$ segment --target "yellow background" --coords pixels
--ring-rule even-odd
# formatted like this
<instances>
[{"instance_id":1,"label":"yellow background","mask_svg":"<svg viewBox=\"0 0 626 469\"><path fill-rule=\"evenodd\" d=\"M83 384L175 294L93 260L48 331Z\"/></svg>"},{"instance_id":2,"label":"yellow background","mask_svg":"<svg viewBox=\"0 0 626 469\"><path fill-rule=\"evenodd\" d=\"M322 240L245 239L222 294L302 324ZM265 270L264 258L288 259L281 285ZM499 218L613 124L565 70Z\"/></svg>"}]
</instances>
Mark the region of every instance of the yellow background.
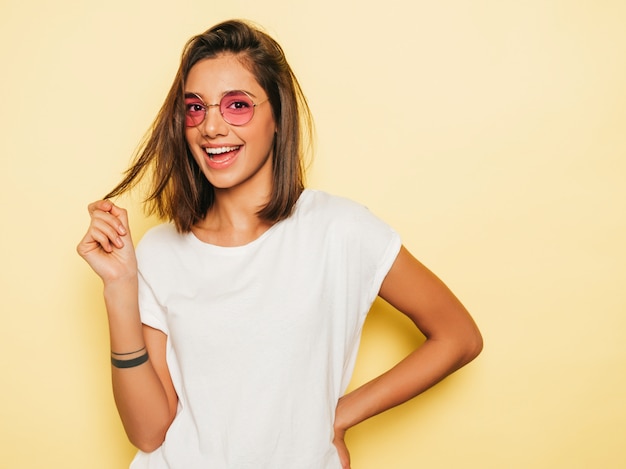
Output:
<instances>
[{"instance_id":1,"label":"yellow background","mask_svg":"<svg viewBox=\"0 0 626 469\"><path fill-rule=\"evenodd\" d=\"M107 330L99 281L73 250L88 225L87 203L102 196L118 181L137 143L159 108L175 72L185 39L224 19L239 16L257 21L282 43L307 95L317 121L318 145L309 185L358 200L395 227L411 251L445 280L473 313L485 336L485 351L473 364L415 400L361 425L349 433L354 469L465 468L626 468L626 67L626 3L622 1L538 0L355 2L331 0L142 1L2 0L0 4L0 94L1 310L0 468L126 468L133 452L124 435L111 397ZM367 323L354 383L358 383L391 366L422 338L400 316L378 301ZM156 221L142 218L138 196L123 201L130 210L136 240Z\"/></svg>"}]
</instances>

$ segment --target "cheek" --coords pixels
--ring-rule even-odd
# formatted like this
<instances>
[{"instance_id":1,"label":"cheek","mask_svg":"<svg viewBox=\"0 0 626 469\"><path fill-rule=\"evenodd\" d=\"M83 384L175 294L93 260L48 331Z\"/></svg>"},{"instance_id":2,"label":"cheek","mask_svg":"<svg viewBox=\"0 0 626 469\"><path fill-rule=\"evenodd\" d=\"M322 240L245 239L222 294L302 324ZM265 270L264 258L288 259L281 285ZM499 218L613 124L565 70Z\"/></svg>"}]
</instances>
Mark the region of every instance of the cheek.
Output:
<instances>
[{"instance_id":1,"label":"cheek","mask_svg":"<svg viewBox=\"0 0 626 469\"><path fill-rule=\"evenodd\" d=\"M197 132L197 129L192 127L185 127L184 135L186 142L188 146L191 146L192 141L195 132Z\"/></svg>"},{"instance_id":2,"label":"cheek","mask_svg":"<svg viewBox=\"0 0 626 469\"><path fill-rule=\"evenodd\" d=\"M195 144L197 139L197 129L193 128L186 128L184 136L185 136L186 148L187 152L196 163L201 168L204 155L204 152Z\"/></svg>"},{"instance_id":3,"label":"cheek","mask_svg":"<svg viewBox=\"0 0 626 469\"><path fill-rule=\"evenodd\" d=\"M193 155L194 159L198 160L199 156L197 155L203 153L202 149L199 146L198 137L199 129L192 127L186 129L184 133L185 141L187 148L192 155Z\"/></svg>"},{"instance_id":4,"label":"cheek","mask_svg":"<svg viewBox=\"0 0 626 469\"><path fill-rule=\"evenodd\" d=\"M259 127L256 137L259 142L263 142L263 146L269 149L273 146L276 133L276 126L273 120L268 120L264 125Z\"/></svg>"},{"instance_id":5,"label":"cheek","mask_svg":"<svg viewBox=\"0 0 626 469\"><path fill-rule=\"evenodd\" d=\"M267 153L271 152L274 145L274 140L275 134L273 128L268 126L257 133L255 136L256 145L259 151L263 153Z\"/></svg>"}]
</instances>

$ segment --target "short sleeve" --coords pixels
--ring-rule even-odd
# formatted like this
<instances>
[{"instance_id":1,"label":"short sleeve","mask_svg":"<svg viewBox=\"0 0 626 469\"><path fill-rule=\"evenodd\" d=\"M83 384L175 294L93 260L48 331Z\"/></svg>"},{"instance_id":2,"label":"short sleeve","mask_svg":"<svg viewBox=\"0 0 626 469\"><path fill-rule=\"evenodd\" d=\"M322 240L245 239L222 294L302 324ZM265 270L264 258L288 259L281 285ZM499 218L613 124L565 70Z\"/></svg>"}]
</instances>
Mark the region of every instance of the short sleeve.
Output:
<instances>
[{"instance_id":1,"label":"short sleeve","mask_svg":"<svg viewBox=\"0 0 626 469\"><path fill-rule=\"evenodd\" d=\"M385 278L391 268L397 257L401 247L401 239L398 233L388 227L386 242L381 256L378 258L378 262L375 268L375 272L372 278L372 284L370 290L370 300L373 301L378 294Z\"/></svg>"},{"instance_id":2,"label":"short sleeve","mask_svg":"<svg viewBox=\"0 0 626 469\"><path fill-rule=\"evenodd\" d=\"M386 276L394 262L401 247L401 238L395 230L363 206L355 211L355 218L353 227L357 230L353 238L359 259L359 263L363 272L364 278L369 284L364 285L367 296L366 300L369 304L374 301Z\"/></svg>"},{"instance_id":3,"label":"short sleeve","mask_svg":"<svg viewBox=\"0 0 626 469\"><path fill-rule=\"evenodd\" d=\"M152 289L140 271L139 273L138 280L139 302L139 309L142 323L151 327L159 330L168 335L169 335L165 313L163 306L159 304Z\"/></svg>"}]
</instances>

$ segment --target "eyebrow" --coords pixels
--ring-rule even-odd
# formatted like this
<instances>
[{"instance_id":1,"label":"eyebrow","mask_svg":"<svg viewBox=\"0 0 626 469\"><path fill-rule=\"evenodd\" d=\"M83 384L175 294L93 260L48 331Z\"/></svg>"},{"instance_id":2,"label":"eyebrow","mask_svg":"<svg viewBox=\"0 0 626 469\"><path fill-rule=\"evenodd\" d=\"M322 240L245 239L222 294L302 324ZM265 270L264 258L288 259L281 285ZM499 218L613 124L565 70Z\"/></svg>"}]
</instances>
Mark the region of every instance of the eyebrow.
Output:
<instances>
[{"instance_id":1,"label":"eyebrow","mask_svg":"<svg viewBox=\"0 0 626 469\"><path fill-rule=\"evenodd\" d=\"M186 91L184 94L184 99L191 99L195 98L199 99L206 104L206 100L203 97L201 93L194 92L190 91ZM226 94L233 92L238 92L236 91L242 92L248 95L254 99L260 99L255 94L249 91L240 89L231 89L223 92L220 97L220 101Z\"/></svg>"},{"instance_id":2,"label":"eyebrow","mask_svg":"<svg viewBox=\"0 0 626 469\"><path fill-rule=\"evenodd\" d=\"M186 99L190 99L197 98L204 102L204 100L201 96L200 94L192 92L185 92L184 97Z\"/></svg>"}]
</instances>

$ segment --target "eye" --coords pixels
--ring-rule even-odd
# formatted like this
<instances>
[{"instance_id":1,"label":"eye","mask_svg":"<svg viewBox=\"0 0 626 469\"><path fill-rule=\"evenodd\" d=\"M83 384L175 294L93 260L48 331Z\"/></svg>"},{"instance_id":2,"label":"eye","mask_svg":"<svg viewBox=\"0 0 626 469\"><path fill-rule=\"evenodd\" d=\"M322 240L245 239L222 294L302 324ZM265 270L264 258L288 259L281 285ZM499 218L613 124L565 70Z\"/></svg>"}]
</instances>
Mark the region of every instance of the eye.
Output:
<instances>
[{"instance_id":1,"label":"eye","mask_svg":"<svg viewBox=\"0 0 626 469\"><path fill-rule=\"evenodd\" d=\"M193 95L185 98L185 122L187 127L194 127L202 123L205 117L206 113L206 107L199 97Z\"/></svg>"},{"instance_id":2,"label":"eye","mask_svg":"<svg viewBox=\"0 0 626 469\"><path fill-rule=\"evenodd\" d=\"M220 104L221 109L228 112L233 113L237 113L249 111L255 105L252 101L245 93L241 92L233 92L224 96Z\"/></svg>"},{"instance_id":3,"label":"eye","mask_svg":"<svg viewBox=\"0 0 626 469\"><path fill-rule=\"evenodd\" d=\"M242 101L233 101L230 105L229 107L237 109L245 109L251 107L251 103L246 101L240 100Z\"/></svg>"},{"instance_id":4,"label":"eye","mask_svg":"<svg viewBox=\"0 0 626 469\"><path fill-rule=\"evenodd\" d=\"M187 103L186 104L186 112L189 113L195 114L197 113L201 113L205 111L205 107L202 103L196 102L189 102Z\"/></svg>"}]
</instances>

